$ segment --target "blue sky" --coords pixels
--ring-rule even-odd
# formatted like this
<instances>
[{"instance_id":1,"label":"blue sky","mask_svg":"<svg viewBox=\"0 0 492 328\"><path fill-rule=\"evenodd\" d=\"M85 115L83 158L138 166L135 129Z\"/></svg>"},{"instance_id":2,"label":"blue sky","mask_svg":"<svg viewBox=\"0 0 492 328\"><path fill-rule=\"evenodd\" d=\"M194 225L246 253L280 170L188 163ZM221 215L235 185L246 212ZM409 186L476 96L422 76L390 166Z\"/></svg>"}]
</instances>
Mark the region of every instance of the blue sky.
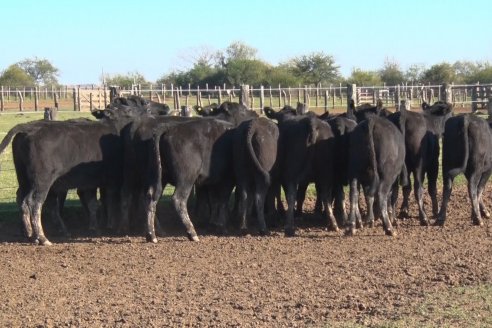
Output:
<instances>
[{"instance_id":1,"label":"blue sky","mask_svg":"<svg viewBox=\"0 0 492 328\"><path fill-rule=\"evenodd\" d=\"M391 1L383 0L337 1L319 0L291 1L287 0L209 1L178 0L168 1L141 0L135 1L107 1L14 0L1 2L0 71L25 58L46 58L60 70L59 81L66 84L99 83L102 72L109 74L140 72L151 82L174 70L186 68L187 60L199 49L223 50L234 41L241 41L257 49L259 58L274 65L297 56L319 51L333 55L343 76L349 76L353 68L372 70L381 68L386 59L398 62L403 70L412 64L422 64L427 67L445 61L452 63L458 60L481 61L492 61L492 26L490 22L490 2L485 0L449 1L435 0Z\"/></svg>"}]
</instances>

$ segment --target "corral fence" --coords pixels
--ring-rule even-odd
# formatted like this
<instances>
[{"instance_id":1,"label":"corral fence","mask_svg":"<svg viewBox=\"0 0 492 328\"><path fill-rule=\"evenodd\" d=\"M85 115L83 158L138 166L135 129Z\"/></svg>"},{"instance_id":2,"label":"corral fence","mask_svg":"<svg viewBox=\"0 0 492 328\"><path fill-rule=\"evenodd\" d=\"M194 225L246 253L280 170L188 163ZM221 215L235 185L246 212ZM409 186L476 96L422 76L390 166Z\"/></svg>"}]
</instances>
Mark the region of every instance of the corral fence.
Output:
<instances>
[{"instance_id":1,"label":"corral fence","mask_svg":"<svg viewBox=\"0 0 492 328\"><path fill-rule=\"evenodd\" d=\"M367 103L375 103L380 98L386 107L392 107L397 108L403 98L409 102L411 107L419 107L423 101L430 103L440 100L445 100L461 107L471 107L472 112L481 109L487 109L492 112L492 84L476 84L469 85L456 85L452 84L428 85L365 86L347 85L327 85L286 87L280 86L254 86L243 85L238 87L225 85L211 87L207 85L200 87L149 84L147 85L136 84L129 88L117 88L117 93L124 96L131 95L139 95L151 100L167 104L176 111L196 105L204 106L225 101L240 101L253 109L261 112L265 106L277 109L287 105L295 106L298 102L306 105L310 109L327 111L337 108L346 108L348 99L354 99L356 104ZM18 87L0 86L0 111L37 111L46 107L54 107L58 109L81 111L91 111L98 108L104 108L111 100L111 86L80 85L78 86L44 87Z\"/></svg>"}]
</instances>

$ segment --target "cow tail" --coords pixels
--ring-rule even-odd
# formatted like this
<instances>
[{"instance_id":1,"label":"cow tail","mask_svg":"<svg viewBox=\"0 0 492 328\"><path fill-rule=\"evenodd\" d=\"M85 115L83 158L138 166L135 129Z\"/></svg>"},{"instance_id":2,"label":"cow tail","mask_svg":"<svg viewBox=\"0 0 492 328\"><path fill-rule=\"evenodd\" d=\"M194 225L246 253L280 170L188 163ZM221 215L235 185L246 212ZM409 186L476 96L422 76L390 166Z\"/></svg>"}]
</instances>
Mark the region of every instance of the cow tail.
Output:
<instances>
[{"instance_id":1,"label":"cow tail","mask_svg":"<svg viewBox=\"0 0 492 328\"><path fill-rule=\"evenodd\" d=\"M270 180L270 175L268 171L264 169L259 161L257 156L254 150L252 142L253 137L256 131L256 125L254 120L251 120L248 125L248 127L246 137L246 143L249 156L253 162L256 168L264 177L265 178L265 182L269 185L271 181Z\"/></svg>"},{"instance_id":2,"label":"cow tail","mask_svg":"<svg viewBox=\"0 0 492 328\"><path fill-rule=\"evenodd\" d=\"M311 170L314 157L316 144L318 137L318 130L317 125L315 121L315 118L311 118L308 122L308 134L306 142L307 151L305 160L305 164L303 165L303 169L300 175L302 177L306 177L309 171Z\"/></svg>"},{"instance_id":3,"label":"cow tail","mask_svg":"<svg viewBox=\"0 0 492 328\"><path fill-rule=\"evenodd\" d=\"M10 143L14 136L19 133L23 131L26 126L26 124L19 124L17 125L11 129L3 139L0 144L0 155L1 155Z\"/></svg>"},{"instance_id":4,"label":"cow tail","mask_svg":"<svg viewBox=\"0 0 492 328\"><path fill-rule=\"evenodd\" d=\"M456 176L456 175L465 171L468 162L469 156L469 117L465 115L464 117L463 115L463 133L464 153L462 165L462 166L458 168L452 169L447 173L451 176Z\"/></svg>"},{"instance_id":5,"label":"cow tail","mask_svg":"<svg viewBox=\"0 0 492 328\"><path fill-rule=\"evenodd\" d=\"M403 144L406 151L406 119L407 115L406 113L406 109L405 109L400 112L399 124L400 130L402 134L403 140ZM406 165L406 154L404 157L403 165L400 174L400 185L403 186L407 186L409 182L408 179L408 171Z\"/></svg>"},{"instance_id":6,"label":"cow tail","mask_svg":"<svg viewBox=\"0 0 492 328\"><path fill-rule=\"evenodd\" d=\"M379 185L379 178L377 161L375 148L374 141L373 131L374 129L375 123L373 119L369 119L367 127L368 127L368 133L369 149L370 161L373 167L374 177L373 187Z\"/></svg>"}]
</instances>

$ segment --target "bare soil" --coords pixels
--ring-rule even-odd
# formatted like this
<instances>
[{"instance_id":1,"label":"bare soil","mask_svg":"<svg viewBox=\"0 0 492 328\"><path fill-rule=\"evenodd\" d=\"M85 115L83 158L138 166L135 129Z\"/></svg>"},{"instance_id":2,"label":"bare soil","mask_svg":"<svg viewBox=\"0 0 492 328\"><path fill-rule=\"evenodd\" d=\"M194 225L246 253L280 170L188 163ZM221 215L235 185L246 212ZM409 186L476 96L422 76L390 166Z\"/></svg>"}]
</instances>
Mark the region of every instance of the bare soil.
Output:
<instances>
[{"instance_id":1,"label":"bare soil","mask_svg":"<svg viewBox=\"0 0 492 328\"><path fill-rule=\"evenodd\" d=\"M50 236L54 244L51 248L29 245L18 232L18 223L4 222L0 228L0 327L162 327L166 326L227 327L316 327L338 325L353 325L372 326L406 317L414 317L411 326L423 326L427 319L415 315L415 310L428 294L443 292L457 286L478 286L492 283L492 250L491 221L487 219L484 227L471 226L471 211L465 186L454 188L446 227L419 227L416 206L411 207L412 218L401 222L397 237L386 237L379 223L375 228L362 230L355 237L346 237L341 233L326 231L323 222L310 213L314 200L308 201L306 216L298 222L298 236L285 239L280 228L268 237L231 235L218 237L198 229L202 240L197 243L188 241L180 224L169 224L169 236L160 238L158 244L147 244L143 237L87 237L74 231L74 237L66 240ZM175 216L168 203L160 208L160 216ZM465 310L474 308L471 300L463 305ZM484 197L489 204L491 194L488 190Z\"/></svg>"}]
</instances>

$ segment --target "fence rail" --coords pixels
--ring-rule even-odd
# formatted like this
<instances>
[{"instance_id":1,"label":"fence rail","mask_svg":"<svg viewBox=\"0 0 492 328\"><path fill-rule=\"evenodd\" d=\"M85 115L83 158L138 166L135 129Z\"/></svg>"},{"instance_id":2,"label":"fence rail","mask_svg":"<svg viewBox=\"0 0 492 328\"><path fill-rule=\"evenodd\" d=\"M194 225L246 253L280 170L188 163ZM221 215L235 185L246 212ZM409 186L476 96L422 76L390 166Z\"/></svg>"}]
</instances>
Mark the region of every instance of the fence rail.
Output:
<instances>
[{"instance_id":1,"label":"fence rail","mask_svg":"<svg viewBox=\"0 0 492 328\"><path fill-rule=\"evenodd\" d=\"M195 87L195 88L162 84L158 85L150 84L145 86L135 85L127 89L120 89L119 94L124 95L137 94L154 101L169 104L174 110L180 110L182 106L205 105L213 103L220 103L226 100L237 101L241 98L253 109L261 111L265 106L277 108L287 105L294 105L298 102L306 104L310 108L314 108L327 110L339 107L346 107L347 93L347 85L281 87L265 86L243 88L233 86ZM18 87L0 86L0 111L37 111L46 107L53 107L77 111L91 111L97 108L105 108L110 100L110 90L108 86L86 85L85 86L39 87ZM374 103L380 98L387 107L396 107L401 99L406 99L410 101L411 106L419 106L423 101L432 102L439 100L447 100L461 106L471 106L473 111L482 108L488 108L489 101L492 97L492 84L454 85L440 85L352 86L356 90L354 100L358 103Z\"/></svg>"}]
</instances>

